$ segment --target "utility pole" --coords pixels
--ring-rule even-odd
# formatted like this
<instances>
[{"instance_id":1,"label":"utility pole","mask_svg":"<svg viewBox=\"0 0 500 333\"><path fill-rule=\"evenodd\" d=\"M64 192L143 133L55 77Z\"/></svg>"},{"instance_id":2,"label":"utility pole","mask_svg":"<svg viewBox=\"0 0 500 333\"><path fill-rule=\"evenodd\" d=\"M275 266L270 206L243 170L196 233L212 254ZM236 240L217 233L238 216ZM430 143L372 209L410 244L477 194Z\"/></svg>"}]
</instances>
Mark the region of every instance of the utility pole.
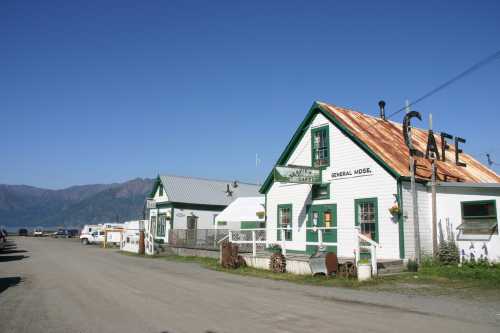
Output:
<instances>
[{"instance_id":1,"label":"utility pole","mask_svg":"<svg viewBox=\"0 0 500 333\"><path fill-rule=\"evenodd\" d=\"M412 150L410 149L409 157L410 169L411 189L412 195L413 217L414 228L415 258L418 264L421 260L420 241L419 227L418 208L418 200L415 181L415 162L414 158L412 154ZM413 148L411 132L411 127L409 127L409 131L410 147ZM410 109L409 101L406 99L406 112L409 113Z\"/></svg>"},{"instance_id":2,"label":"utility pole","mask_svg":"<svg viewBox=\"0 0 500 333\"><path fill-rule=\"evenodd\" d=\"M432 153L431 158L432 173L431 180L432 202L432 232L433 252L433 256L437 255L438 248L437 231L437 225L436 190L436 157L435 153ZM432 114L429 114L429 130L432 131L433 124L432 123Z\"/></svg>"}]
</instances>

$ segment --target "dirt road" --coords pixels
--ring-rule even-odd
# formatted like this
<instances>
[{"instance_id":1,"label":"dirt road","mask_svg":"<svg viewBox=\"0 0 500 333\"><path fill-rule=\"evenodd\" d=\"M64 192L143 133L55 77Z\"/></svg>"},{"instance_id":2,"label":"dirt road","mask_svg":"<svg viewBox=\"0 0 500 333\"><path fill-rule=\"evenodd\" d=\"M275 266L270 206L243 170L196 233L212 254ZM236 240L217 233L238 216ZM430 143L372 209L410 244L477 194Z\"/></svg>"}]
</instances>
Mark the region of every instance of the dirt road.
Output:
<instances>
[{"instance_id":1,"label":"dirt road","mask_svg":"<svg viewBox=\"0 0 500 333\"><path fill-rule=\"evenodd\" d=\"M204 269L198 265L126 256L114 250L106 250L93 246L83 246L72 240L54 239L16 238L17 247L12 247L0 253L0 332L171 332L404 332L500 332L500 301L484 303L440 297L407 296L387 293L364 292L345 289L307 286L240 276Z\"/></svg>"}]
</instances>

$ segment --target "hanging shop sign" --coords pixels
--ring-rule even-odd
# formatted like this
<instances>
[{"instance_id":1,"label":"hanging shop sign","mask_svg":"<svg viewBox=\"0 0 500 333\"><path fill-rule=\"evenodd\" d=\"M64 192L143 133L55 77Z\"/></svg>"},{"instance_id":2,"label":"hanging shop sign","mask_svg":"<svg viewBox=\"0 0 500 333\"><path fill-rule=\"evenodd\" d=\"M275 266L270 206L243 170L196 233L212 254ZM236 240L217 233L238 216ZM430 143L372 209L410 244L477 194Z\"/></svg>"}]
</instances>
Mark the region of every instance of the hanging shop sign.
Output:
<instances>
[{"instance_id":1,"label":"hanging shop sign","mask_svg":"<svg viewBox=\"0 0 500 333\"><path fill-rule=\"evenodd\" d=\"M460 162L460 155L463 151L458 145L467 141L465 139L442 132L440 133L441 141L440 147L438 147L435 136L432 130L428 130L428 136L426 150L425 154L414 147L412 143L411 132L409 130L411 127L411 118L416 118L422 120L421 114L417 111L411 111L405 115L403 122L403 134L406 146L409 148L410 155L417 157L424 157L428 160L433 155L437 160L446 161L446 151L450 149L447 140L454 140L455 152L455 163L457 166L466 167L466 163Z\"/></svg>"},{"instance_id":2,"label":"hanging shop sign","mask_svg":"<svg viewBox=\"0 0 500 333\"><path fill-rule=\"evenodd\" d=\"M147 199L146 202L146 208L149 209L155 209L156 207L156 202L152 199Z\"/></svg>"},{"instance_id":3,"label":"hanging shop sign","mask_svg":"<svg viewBox=\"0 0 500 333\"><path fill-rule=\"evenodd\" d=\"M365 167L361 168L357 168L347 169L332 172L331 176L332 180L340 179L353 178L360 177L371 176L374 174L373 170L369 167Z\"/></svg>"},{"instance_id":4,"label":"hanging shop sign","mask_svg":"<svg viewBox=\"0 0 500 333\"><path fill-rule=\"evenodd\" d=\"M274 180L277 182L295 183L308 184L321 184L321 170L316 168L296 166L277 166L274 170Z\"/></svg>"}]
</instances>

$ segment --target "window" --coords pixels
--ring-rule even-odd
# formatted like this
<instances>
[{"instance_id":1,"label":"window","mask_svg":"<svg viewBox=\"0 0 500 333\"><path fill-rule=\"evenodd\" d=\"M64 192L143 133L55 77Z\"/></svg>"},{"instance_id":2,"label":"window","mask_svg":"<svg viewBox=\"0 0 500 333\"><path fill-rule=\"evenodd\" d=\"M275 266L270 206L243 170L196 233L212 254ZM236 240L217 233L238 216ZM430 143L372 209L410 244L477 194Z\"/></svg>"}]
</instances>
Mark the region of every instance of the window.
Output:
<instances>
[{"instance_id":1,"label":"window","mask_svg":"<svg viewBox=\"0 0 500 333\"><path fill-rule=\"evenodd\" d=\"M462 220L462 224L457 228L465 234L488 234L493 232L497 225L496 201L493 200L489 201L481 201L461 202Z\"/></svg>"},{"instance_id":2,"label":"window","mask_svg":"<svg viewBox=\"0 0 500 333\"><path fill-rule=\"evenodd\" d=\"M166 214L162 214L158 216L157 232L157 236L159 237L163 237L165 236L166 226Z\"/></svg>"},{"instance_id":3,"label":"window","mask_svg":"<svg viewBox=\"0 0 500 333\"><path fill-rule=\"evenodd\" d=\"M329 136L328 132L329 126L324 126L319 128L315 128L311 130L312 154L312 167L325 167L329 165Z\"/></svg>"},{"instance_id":4,"label":"window","mask_svg":"<svg viewBox=\"0 0 500 333\"><path fill-rule=\"evenodd\" d=\"M330 184L316 184L312 186L312 199L314 200L325 199L329 199L330 197L330 191L329 187Z\"/></svg>"},{"instance_id":5,"label":"window","mask_svg":"<svg viewBox=\"0 0 500 333\"><path fill-rule=\"evenodd\" d=\"M150 229L151 232L155 232L156 230L156 216L152 215L154 216L151 216L151 220Z\"/></svg>"},{"instance_id":6,"label":"window","mask_svg":"<svg viewBox=\"0 0 500 333\"><path fill-rule=\"evenodd\" d=\"M292 205L290 204L286 204L284 205L278 205L278 228L286 228L284 232L286 242L287 241L291 241L292 239ZM282 231L278 230L277 240L281 240Z\"/></svg>"},{"instance_id":7,"label":"window","mask_svg":"<svg viewBox=\"0 0 500 333\"><path fill-rule=\"evenodd\" d=\"M355 199L355 225L359 226L361 234L378 242L378 215L377 198L370 198L366 199Z\"/></svg>"},{"instance_id":8,"label":"window","mask_svg":"<svg viewBox=\"0 0 500 333\"><path fill-rule=\"evenodd\" d=\"M188 216L187 219L187 229L192 230L198 229L197 228L197 217L195 216Z\"/></svg>"},{"instance_id":9,"label":"window","mask_svg":"<svg viewBox=\"0 0 500 333\"><path fill-rule=\"evenodd\" d=\"M163 196L163 187L164 186L160 185L159 190L159 195L160 197Z\"/></svg>"}]
</instances>

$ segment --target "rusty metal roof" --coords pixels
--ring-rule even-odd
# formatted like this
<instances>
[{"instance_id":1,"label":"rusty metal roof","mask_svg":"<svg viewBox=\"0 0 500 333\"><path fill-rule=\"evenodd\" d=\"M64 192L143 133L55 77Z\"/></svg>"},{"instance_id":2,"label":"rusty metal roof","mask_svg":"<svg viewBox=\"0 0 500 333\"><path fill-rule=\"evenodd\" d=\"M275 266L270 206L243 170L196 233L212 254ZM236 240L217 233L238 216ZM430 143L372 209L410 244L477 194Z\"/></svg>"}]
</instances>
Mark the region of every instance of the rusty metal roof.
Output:
<instances>
[{"instance_id":1,"label":"rusty metal roof","mask_svg":"<svg viewBox=\"0 0 500 333\"><path fill-rule=\"evenodd\" d=\"M409 169L409 151L404 141L402 124L367 115L356 111L320 102L316 102L320 108L332 116L355 137L361 141L386 164L401 176L410 176ZM460 162L466 163L466 167L456 166L454 145L449 142L450 149L446 151L446 161L437 160L437 177L439 181L444 181L482 183L500 183L500 176L466 153L459 154ZM412 127L412 140L415 148L425 153L427 144L428 131ZM426 180L430 179L431 173L431 161L424 158L416 158L416 176L421 179ZM437 146L441 147L441 135L435 135Z\"/></svg>"}]
</instances>

